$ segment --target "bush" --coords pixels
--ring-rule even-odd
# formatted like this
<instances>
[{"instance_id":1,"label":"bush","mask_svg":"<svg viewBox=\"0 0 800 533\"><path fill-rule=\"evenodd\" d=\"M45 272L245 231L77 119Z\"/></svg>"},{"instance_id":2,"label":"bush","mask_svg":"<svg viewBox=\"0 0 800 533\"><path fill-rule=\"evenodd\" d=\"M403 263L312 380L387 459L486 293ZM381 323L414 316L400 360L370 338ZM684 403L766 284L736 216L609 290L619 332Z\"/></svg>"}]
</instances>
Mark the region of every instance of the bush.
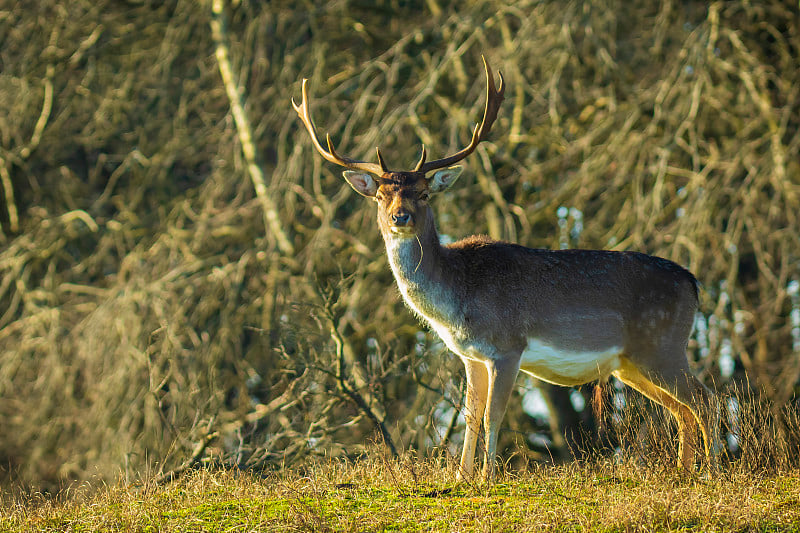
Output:
<instances>
[{"instance_id":1,"label":"bush","mask_svg":"<svg viewBox=\"0 0 800 533\"><path fill-rule=\"evenodd\" d=\"M462 146L483 107L482 53L507 77L507 98L491 136L466 163L471 171L436 207L442 233L456 237L478 232L532 246L634 249L673 259L694 271L704 284L701 307L708 334L691 345L701 376L723 388L729 381L765 391L774 404L794 408L799 372L800 326L791 321L800 304L789 288L799 279L798 102L800 41L795 6L782 2L629 3L612 10L602 3L520 2L510 7L492 2L401 2L308 4L234 2L215 18L210 4L51 0L6 10L2 20L0 140L0 427L0 460L6 479L46 488L89 477L146 476L210 458L244 466L279 466L312 456L357 454L377 438L425 453L450 441L460 397L460 363L404 309L387 268L371 205L351 193L333 166L320 161L288 102L307 76L318 130L331 133L340 152L367 159L378 144L391 167L411 166L423 141L434 158ZM256 149L252 155L220 73L219 45L228 45L228 57ZM543 429L513 406L506 423L524 434ZM558 229L558 207L572 208L567 230ZM720 372L720 354L733 355L734 372ZM262 189L252 167L262 169ZM211 22L225 22L214 35Z\"/></svg>"}]
</instances>

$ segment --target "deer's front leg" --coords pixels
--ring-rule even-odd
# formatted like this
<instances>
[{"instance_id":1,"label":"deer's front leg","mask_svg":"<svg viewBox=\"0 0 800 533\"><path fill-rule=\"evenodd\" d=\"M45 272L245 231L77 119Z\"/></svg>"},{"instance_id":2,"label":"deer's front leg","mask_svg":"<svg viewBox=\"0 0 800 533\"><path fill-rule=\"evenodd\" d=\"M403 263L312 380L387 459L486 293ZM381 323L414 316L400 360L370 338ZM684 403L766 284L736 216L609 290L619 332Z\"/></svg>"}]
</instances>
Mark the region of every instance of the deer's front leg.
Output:
<instances>
[{"instance_id":1,"label":"deer's front leg","mask_svg":"<svg viewBox=\"0 0 800 533\"><path fill-rule=\"evenodd\" d=\"M484 465L483 476L486 481L494 478L498 436L503 417L520 368L520 355L514 357L505 357L485 362L489 380L487 404L484 419L484 426L486 437L486 461Z\"/></svg>"},{"instance_id":2,"label":"deer's front leg","mask_svg":"<svg viewBox=\"0 0 800 533\"><path fill-rule=\"evenodd\" d=\"M487 398L489 383L486 365L482 362L462 358L466 371L467 385L465 403L465 410L466 428L459 472L457 480L469 479L473 472L476 446L480 431L481 421L484 415Z\"/></svg>"}]
</instances>

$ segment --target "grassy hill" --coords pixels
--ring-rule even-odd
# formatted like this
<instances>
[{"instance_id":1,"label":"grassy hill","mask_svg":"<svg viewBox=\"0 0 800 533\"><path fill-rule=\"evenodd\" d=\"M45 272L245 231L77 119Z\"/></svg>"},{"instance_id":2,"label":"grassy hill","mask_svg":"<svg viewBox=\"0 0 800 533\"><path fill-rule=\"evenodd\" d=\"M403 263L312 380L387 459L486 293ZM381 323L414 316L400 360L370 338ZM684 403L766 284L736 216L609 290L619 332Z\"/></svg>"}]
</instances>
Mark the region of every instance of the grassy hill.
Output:
<instances>
[{"instance_id":1,"label":"grassy hill","mask_svg":"<svg viewBox=\"0 0 800 533\"><path fill-rule=\"evenodd\" d=\"M673 469L644 469L632 463L618 464L603 462L536 468L522 475L507 475L491 487L469 483L457 486L450 482L455 470L430 460L418 461L409 457L397 461L376 456L353 463L331 461L295 470L254 475L228 470L200 469L167 486L76 487L67 503L34 497L7 508L0 521L2 531L485 531L672 531L685 530L729 532L750 531L796 531L800 526L800 472L758 474L737 469L707 475L678 473Z\"/></svg>"}]
</instances>

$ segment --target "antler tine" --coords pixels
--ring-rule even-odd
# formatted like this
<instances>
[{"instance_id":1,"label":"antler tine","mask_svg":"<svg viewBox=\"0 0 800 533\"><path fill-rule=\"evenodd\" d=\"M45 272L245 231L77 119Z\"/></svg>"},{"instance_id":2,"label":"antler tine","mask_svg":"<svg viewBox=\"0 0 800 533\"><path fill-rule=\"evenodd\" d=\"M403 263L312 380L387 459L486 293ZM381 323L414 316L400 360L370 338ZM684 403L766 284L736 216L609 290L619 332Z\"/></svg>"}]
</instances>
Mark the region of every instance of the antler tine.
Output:
<instances>
[{"instance_id":1,"label":"antler tine","mask_svg":"<svg viewBox=\"0 0 800 533\"><path fill-rule=\"evenodd\" d=\"M463 159L472 153L480 142L486 139L496 118L501 104L504 98L505 85L502 73L498 71L499 80L499 88L496 89L490 67L485 57L482 55L487 81L487 92L485 108L482 121L474 130L471 141L467 147L452 155L444 158L424 163L424 156L415 170L425 173L437 169L449 166Z\"/></svg>"},{"instance_id":2,"label":"antler tine","mask_svg":"<svg viewBox=\"0 0 800 533\"><path fill-rule=\"evenodd\" d=\"M420 159L414 169L415 172L419 172L422 168L425 162L426 158L426 149L424 144L423 143L422 147Z\"/></svg>"},{"instance_id":3,"label":"antler tine","mask_svg":"<svg viewBox=\"0 0 800 533\"><path fill-rule=\"evenodd\" d=\"M378 157L379 165L383 172L389 172L389 170L383 158L379 148L377 147L376 146L377 159Z\"/></svg>"},{"instance_id":4,"label":"antler tine","mask_svg":"<svg viewBox=\"0 0 800 533\"><path fill-rule=\"evenodd\" d=\"M339 155L335 150L329 134L326 134L327 152L320 143L317 134L309 109L307 93L307 84L308 80L304 78L302 81L301 93L302 91L302 103L298 105L291 99L293 107L304 124L310 135L315 148L325 159L331 162L351 169L365 171L380 176L386 171L385 166L381 159L381 165L375 164L353 159Z\"/></svg>"}]
</instances>

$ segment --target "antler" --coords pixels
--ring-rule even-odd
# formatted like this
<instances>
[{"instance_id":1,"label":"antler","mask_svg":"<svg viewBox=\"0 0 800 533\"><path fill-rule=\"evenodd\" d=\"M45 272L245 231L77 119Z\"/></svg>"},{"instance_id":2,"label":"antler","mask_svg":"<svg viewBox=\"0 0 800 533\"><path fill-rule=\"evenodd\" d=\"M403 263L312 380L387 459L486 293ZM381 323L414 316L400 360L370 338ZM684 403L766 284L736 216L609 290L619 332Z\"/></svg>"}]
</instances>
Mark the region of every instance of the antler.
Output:
<instances>
[{"instance_id":1,"label":"antler","mask_svg":"<svg viewBox=\"0 0 800 533\"><path fill-rule=\"evenodd\" d=\"M331 162L351 169L365 171L380 176L388 170L378 148L376 148L379 164L370 163L341 156L335 151L329 134L326 134L326 139L328 150L326 151L319 142L314 124L310 114L307 95L307 79L302 79L302 100L301 105L297 106L292 97L292 105L309 132L313 143L318 152L327 160Z\"/></svg>"},{"instance_id":2,"label":"antler","mask_svg":"<svg viewBox=\"0 0 800 533\"><path fill-rule=\"evenodd\" d=\"M499 80L499 89L496 89L490 67L486 59L482 55L487 81L487 89L486 106L481 124L475 128L470 144L460 151L450 156L425 163L426 154L424 144L421 157L414 170L418 172L426 173L433 170L449 166L463 159L472 153L480 142L487 137L496 118L500 106L504 98L505 85L502 74L498 70Z\"/></svg>"}]
</instances>

